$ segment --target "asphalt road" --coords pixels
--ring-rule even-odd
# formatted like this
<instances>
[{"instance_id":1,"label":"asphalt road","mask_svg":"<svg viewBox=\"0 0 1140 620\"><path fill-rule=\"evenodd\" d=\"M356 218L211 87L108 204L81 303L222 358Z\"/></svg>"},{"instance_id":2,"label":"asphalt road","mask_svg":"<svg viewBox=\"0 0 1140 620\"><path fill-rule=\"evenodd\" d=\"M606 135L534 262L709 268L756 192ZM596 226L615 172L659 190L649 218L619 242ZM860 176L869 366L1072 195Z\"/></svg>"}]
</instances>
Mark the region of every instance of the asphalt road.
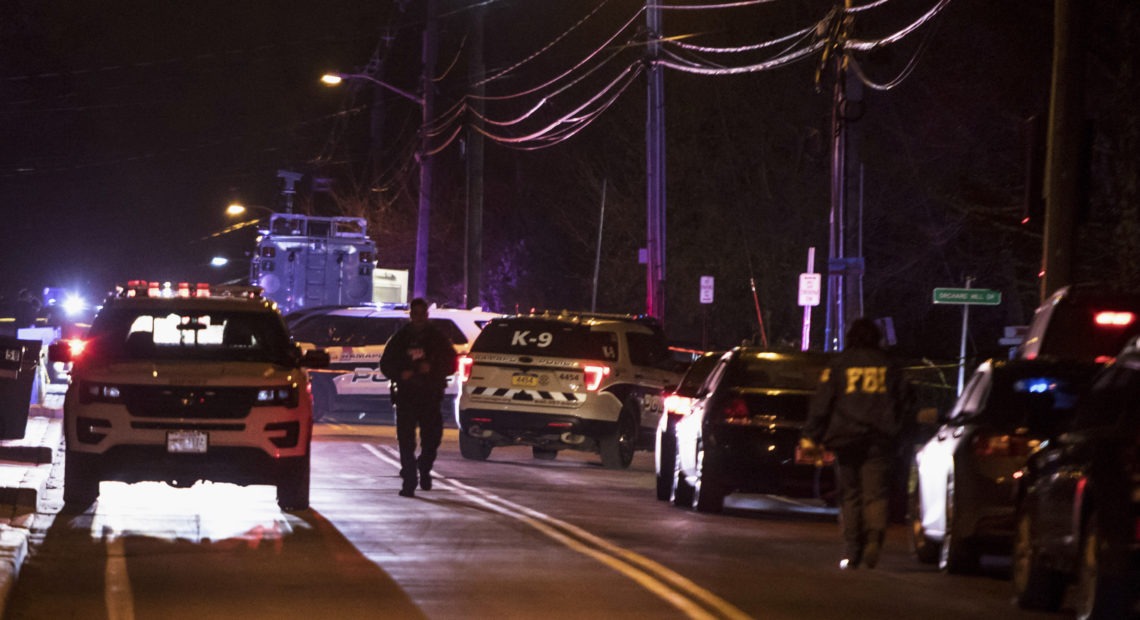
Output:
<instances>
[{"instance_id":1,"label":"asphalt road","mask_svg":"<svg viewBox=\"0 0 1140 620\"><path fill-rule=\"evenodd\" d=\"M186 490L158 484L104 484L99 502L82 513L55 513L36 520L31 553L13 591L5 618L164 618L696 618L947 618L1066 618L1072 615L1025 614L1011 604L1007 559L988 558L981 576L946 576L910 557L901 525L892 529L879 569L844 573L836 568L840 544L834 514L757 497L731 498L725 515L703 515L655 501L652 454L639 452L630 471L604 470L596 455L561 453L556 461L534 461L528 448L497 449L486 463L461 459L453 430L446 431L435 488L412 499L398 497L399 482L393 427L319 424L314 448L312 509L286 514L276 509L272 488L201 484Z\"/></svg>"}]
</instances>

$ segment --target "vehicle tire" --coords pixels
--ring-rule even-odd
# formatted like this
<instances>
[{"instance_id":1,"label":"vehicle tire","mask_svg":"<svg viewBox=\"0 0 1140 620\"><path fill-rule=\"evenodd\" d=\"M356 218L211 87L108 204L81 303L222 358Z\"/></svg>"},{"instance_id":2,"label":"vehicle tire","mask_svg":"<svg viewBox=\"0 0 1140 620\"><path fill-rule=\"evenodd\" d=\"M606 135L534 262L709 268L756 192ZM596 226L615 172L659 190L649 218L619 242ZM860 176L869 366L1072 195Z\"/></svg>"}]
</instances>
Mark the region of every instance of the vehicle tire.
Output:
<instances>
[{"instance_id":1,"label":"vehicle tire","mask_svg":"<svg viewBox=\"0 0 1140 620\"><path fill-rule=\"evenodd\" d=\"M681 460L677 451L680 447L676 447L674 451L674 470L670 501L676 507L688 509L692 507L694 496L694 489L687 481L681 468Z\"/></svg>"},{"instance_id":2,"label":"vehicle tire","mask_svg":"<svg viewBox=\"0 0 1140 620\"><path fill-rule=\"evenodd\" d=\"M488 441L473 437L465 433L461 429L459 435L459 441L461 456L466 459L473 460L484 461L488 459L492 451L493 446Z\"/></svg>"},{"instance_id":3,"label":"vehicle tire","mask_svg":"<svg viewBox=\"0 0 1140 620\"><path fill-rule=\"evenodd\" d=\"M939 560L939 569L950 574L970 574L976 572L979 564L979 555L972 545L970 541L955 532L954 484L952 480L948 483L946 498L946 519L945 532L940 549Z\"/></svg>"},{"instance_id":4,"label":"vehicle tire","mask_svg":"<svg viewBox=\"0 0 1140 620\"><path fill-rule=\"evenodd\" d=\"M671 499L673 486L674 460L676 445L672 422L662 434L658 443L660 447L657 457L659 464L656 474L656 496L658 500L667 501Z\"/></svg>"},{"instance_id":5,"label":"vehicle tire","mask_svg":"<svg viewBox=\"0 0 1140 620\"><path fill-rule=\"evenodd\" d=\"M278 473L277 492L277 502L280 509L284 511L295 511L308 509L310 499L310 488L311 458L309 453L302 457L292 458L282 463Z\"/></svg>"},{"instance_id":6,"label":"vehicle tire","mask_svg":"<svg viewBox=\"0 0 1140 620\"><path fill-rule=\"evenodd\" d=\"M1127 561L1122 558L1108 559L1112 551L1101 534L1098 515L1095 511L1089 515L1081 542L1073 604L1078 620L1098 620L1130 617L1131 604L1134 594L1123 574L1126 570Z\"/></svg>"},{"instance_id":7,"label":"vehicle tire","mask_svg":"<svg viewBox=\"0 0 1140 620\"><path fill-rule=\"evenodd\" d=\"M615 428L608 434L599 439L599 450L603 465L607 469L627 469L632 462L637 440L639 419L636 415L637 408L634 399L630 397L621 411Z\"/></svg>"},{"instance_id":8,"label":"vehicle tire","mask_svg":"<svg viewBox=\"0 0 1140 620\"><path fill-rule=\"evenodd\" d=\"M541 460L555 460L559 451L552 449L536 447L532 447L533 458Z\"/></svg>"},{"instance_id":9,"label":"vehicle tire","mask_svg":"<svg viewBox=\"0 0 1140 620\"><path fill-rule=\"evenodd\" d=\"M1032 535L1032 523L1027 513L1019 515L1016 528L1012 556L1011 579L1017 604L1022 608L1052 611L1058 610L1063 598L1065 583L1061 574L1042 565L1034 550Z\"/></svg>"},{"instance_id":10,"label":"vehicle tire","mask_svg":"<svg viewBox=\"0 0 1140 620\"><path fill-rule=\"evenodd\" d=\"M908 499L908 513L907 517L910 524L910 537L911 547L917 560L925 564L934 564L939 560L940 550L939 545L927 536L923 523L921 487L918 478L917 468L912 467L911 474L913 483Z\"/></svg>"},{"instance_id":11,"label":"vehicle tire","mask_svg":"<svg viewBox=\"0 0 1140 620\"><path fill-rule=\"evenodd\" d=\"M702 441L699 448L697 460L698 472L697 481L693 488L693 508L699 512L710 513L720 513L723 509L725 494L724 486L716 471L715 463L711 463Z\"/></svg>"},{"instance_id":12,"label":"vehicle tire","mask_svg":"<svg viewBox=\"0 0 1140 620\"><path fill-rule=\"evenodd\" d=\"M100 476L97 456L70 451L65 451L64 474L64 489L63 496L65 504L85 507L93 503L99 495Z\"/></svg>"}]
</instances>

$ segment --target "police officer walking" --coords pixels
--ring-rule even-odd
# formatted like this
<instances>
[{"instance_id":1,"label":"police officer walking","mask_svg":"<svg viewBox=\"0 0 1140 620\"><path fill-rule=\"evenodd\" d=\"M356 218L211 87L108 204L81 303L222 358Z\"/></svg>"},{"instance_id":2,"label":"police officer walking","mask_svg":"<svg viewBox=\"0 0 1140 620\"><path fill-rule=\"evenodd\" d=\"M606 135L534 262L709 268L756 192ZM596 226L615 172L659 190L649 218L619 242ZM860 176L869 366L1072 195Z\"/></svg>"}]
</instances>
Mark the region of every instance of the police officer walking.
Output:
<instances>
[{"instance_id":1,"label":"police officer walking","mask_svg":"<svg viewBox=\"0 0 1140 620\"><path fill-rule=\"evenodd\" d=\"M835 357L823 373L812 400L802 442L804 448L813 450L820 446L835 453L840 497L840 516L845 552L840 564L840 569L874 568L878 561L888 519L888 502L891 483L891 470L901 434L906 394L899 372L880 345L881 333L874 321L862 317L852 322L846 337L847 348Z\"/></svg>"},{"instance_id":2,"label":"police officer walking","mask_svg":"<svg viewBox=\"0 0 1140 620\"><path fill-rule=\"evenodd\" d=\"M392 381L392 397L396 415L397 439L400 451L402 487L399 496L414 497L417 480L422 490L430 490L432 486L431 472L442 438L443 427L441 405L448 375L455 373L457 361L456 351L449 339L429 322L428 304L423 298L416 298L411 301L409 309L410 322L394 334L388 341L380 361L380 371ZM420 430L421 454L416 458L416 427Z\"/></svg>"}]
</instances>

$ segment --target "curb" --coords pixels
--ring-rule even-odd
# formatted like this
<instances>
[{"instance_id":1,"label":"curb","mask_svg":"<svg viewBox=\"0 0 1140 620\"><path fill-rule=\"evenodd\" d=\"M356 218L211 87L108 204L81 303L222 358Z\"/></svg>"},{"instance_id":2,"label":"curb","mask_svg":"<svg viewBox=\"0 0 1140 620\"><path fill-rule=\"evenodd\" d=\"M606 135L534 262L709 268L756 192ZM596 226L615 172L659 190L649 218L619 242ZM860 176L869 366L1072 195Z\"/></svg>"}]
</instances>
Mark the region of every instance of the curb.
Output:
<instances>
[{"instance_id":1,"label":"curb","mask_svg":"<svg viewBox=\"0 0 1140 620\"><path fill-rule=\"evenodd\" d=\"M60 410L33 405L30 409L24 438L11 440L0 440L0 618L4 615L10 592L28 555L31 531L52 470L54 459L62 440L62 414Z\"/></svg>"}]
</instances>

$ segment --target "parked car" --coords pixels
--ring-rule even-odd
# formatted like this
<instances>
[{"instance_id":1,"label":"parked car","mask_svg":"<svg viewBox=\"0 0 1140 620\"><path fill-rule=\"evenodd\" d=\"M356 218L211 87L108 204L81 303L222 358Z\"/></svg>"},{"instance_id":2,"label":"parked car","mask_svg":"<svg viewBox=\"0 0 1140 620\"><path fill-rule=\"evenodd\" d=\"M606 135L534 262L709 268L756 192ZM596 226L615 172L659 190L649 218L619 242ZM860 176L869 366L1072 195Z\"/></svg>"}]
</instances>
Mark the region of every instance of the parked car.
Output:
<instances>
[{"instance_id":1,"label":"parked car","mask_svg":"<svg viewBox=\"0 0 1140 620\"><path fill-rule=\"evenodd\" d=\"M1085 390L1099 365L1090 362L988 359L975 371L963 391L934 434L915 454L911 478L909 517L913 549L920 562L937 563L942 570L952 573L967 573L975 570L982 552L1008 553L1013 536L1014 516L1014 474L1021 469L1031 451L1042 442L1060 433L1070 420L1079 395Z\"/></svg>"},{"instance_id":2,"label":"parked car","mask_svg":"<svg viewBox=\"0 0 1140 620\"><path fill-rule=\"evenodd\" d=\"M377 367L388 339L409 321L407 308L333 307L311 313L294 322L292 329L294 339L304 350L323 349L328 351L331 361L328 369L311 372L312 380L314 419L320 420L331 414L350 413L361 419L366 418L390 420L392 411L390 382ZM483 326L493 318L501 315L477 308L472 310L433 307L429 309L429 321L450 339L459 354L465 353ZM457 375L452 375L448 381L442 406L442 413L446 420L456 420L460 386Z\"/></svg>"},{"instance_id":3,"label":"parked car","mask_svg":"<svg viewBox=\"0 0 1140 620\"><path fill-rule=\"evenodd\" d=\"M724 352L720 351L705 352L692 362L676 387L665 396L663 413L658 420L655 443L656 496L659 500L667 501L671 499L674 473L674 458L676 450L675 423L690 412L696 396L708 376Z\"/></svg>"},{"instance_id":4,"label":"parked car","mask_svg":"<svg viewBox=\"0 0 1140 620\"><path fill-rule=\"evenodd\" d=\"M663 407L664 391L677 383L681 374L659 324L652 317L581 312L551 311L495 319L485 327L459 365L465 381L459 412L459 440L462 457L475 460L486 460L496 446L529 445L536 459L555 459L558 451L567 449L600 454L604 468L621 469L629 467L636 449L649 447Z\"/></svg>"},{"instance_id":5,"label":"parked car","mask_svg":"<svg viewBox=\"0 0 1140 620\"><path fill-rule=\"evenodd\" d=\"M1074 359L1085 361L1107 362L1120 351L1130 339L1140 334L1140 294L1114 291L1104 284L1079 284L1063 287L1055 292L1036 310L1024 340L1017 350L1015 356L1021 359L1050 358Z\"/></svg>"},{"instance_id":6,"label":"parked car","mask_svg":"<svg viewBox=\"0 0 1140 620\"><path fill-rule=\"evenodd\" d=\"M1140 349L1136 341L1097 377L1088 395L1083 398L1071 427L1056 439L1044 443L1031 455L1020 474L1012 578L1017 601L1021 607L1057 610L1070 583L1077 586L1073 600L1078 618L1117 618L1138 617L1137 594L1140 590Z\"/></svg>"},{"instance_id":7,"label":"parked car","mask_svg":"<svg viewBox=\"0 0 1140 620\"><path fill-rule=\"evenodd\" d=\"M755 347L737 347L722 356L696 394L690 412L675 423L676 444L672 500L678 507L691 507L703 512L720 512L727 495L737 491L776 494L795 497L809 497L835 504L835 481L831 455L821 458L800 453L799 441L808 413L810 399L832 354L808 352L775 352Z\"/></svg>"}]
</instances>

